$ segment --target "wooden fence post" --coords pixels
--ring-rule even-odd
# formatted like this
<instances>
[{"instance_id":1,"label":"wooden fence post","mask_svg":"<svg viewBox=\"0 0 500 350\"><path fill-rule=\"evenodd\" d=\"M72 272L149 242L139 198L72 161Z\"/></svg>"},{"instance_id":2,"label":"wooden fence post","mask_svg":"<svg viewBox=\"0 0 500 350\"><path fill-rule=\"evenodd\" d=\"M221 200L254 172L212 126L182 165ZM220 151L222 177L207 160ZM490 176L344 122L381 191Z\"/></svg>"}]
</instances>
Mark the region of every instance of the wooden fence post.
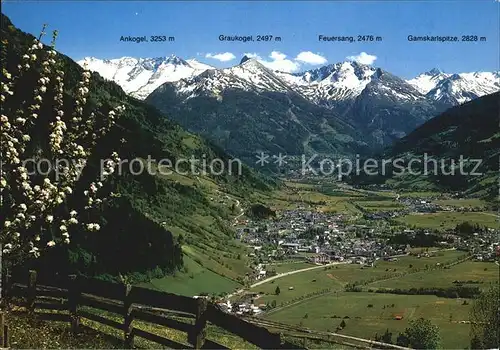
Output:
<instances>
[{"instance_id":1,"label":"wooden fence post","mask_svg":"<svg viewBox=\"0 0 500 350\"><path fill-rule=\"evenodd\" d=\"M0 348L7 348L10 346L9 341L9 334L8 325L6 324L5 317L6 319L5 314L4 312L0 312Z\"/></svg>"},{"instance_id":2,"label":"wooden fence post","mask_svg":"<svg viewBox=\"0 0 500 350\"><path fill-rule=\"evenodd\" d=\"M10 272L7 268L5 272L3 275L4 280L2 284L3 288L2 288L4 304L5 309L8 310L10 309L11 289L12 288Z\"/></svg>"},{"instance_id":3,"label":"wooden fence post","mask_svg":"<svg viewBox=\"0 0 500 350\"><path fill-rule=\"evenodd\" d=\"M78 307L80 292L78 283L78 279L76 275L69 275L68 298L68 309L70 318L71 328L72 333L76 335L78 332L80 320L78 314Z\"/></svg>"},{"instance_id":4,"label":"wooden fence post","mask_svg":"<svg viewBox=\"0 0 500 350\"><path fill-rule=\"evenodd\" d=\"M29 274L27 293L27 307L29 314L33 314L35 309L36 293L37 276L37 272L35 270L31 270L30 269Z\"/></svg>"},{"instance_id":5,"label":"wooden fence post","mask_svg":"<svg viewBox=\"0 0 500 350\"><path fill-rule=\"evenodd\" d=\"M125 348L129 349L133 348L134 338L132 321L133 319L132 310L133 312L131 294L132 286L128 284L125 285L124 308L124 324L123 328L124 332L124 344Z\"/></svg>"},{"instance_id":6,"label":"wooden fence post","mask_svg":"<svg viewBox=\"0 0 500 350\"><path fill-rule=\"evenodd\" d=\"M10 346L10 341L9 337L10 337L8 325L6 324L4 324L4 341L3 339L4 344L3 347L5 348L9 348Z\"/></svg>"},{"instance_id":7,"label":"wooden fence post","mask_svg":"<svg viewBox=\"0 0 500 350\"><path fill-rule=\"evenodd\" d=\"M5 333L4 329L5 323L5 314L2 312L0 312L0 347L4 348L5 346Z\"/></svg>"},{"instance_id":8,"label":"wooden fence post","mask_svg":"<svg viewBox=\"0 0 500 350\"><path fill-rule=\"evenodd\" d=\"M194 345L195 349L201 349L204 344L206 335L207 312L208 300L203 297L199 297L197 300L198 307L197 310L195 323L191 334L189 338L189 342Z\"/></svg>"},{"instance_id":9,"label":"wooden fence post","mask_svg":"<svg viewBox=\"0 0 500 350\"><path fill-rule=\"evenodd\" d=\"M277 342L277 347L279 348L283 348L283 344L285 339L284 338L284 334L285 333L281 332L280 333L279 332L276 340Z\"/></svg>"},{"instance_id":10,"label":"wooden fence post","mask_svg":"<svg viewBox=\"0 0 500 350\"><path fill-rule=\"evenodd\" d=\"M281 349L282 347L282 334L280 333L271 333L269 339L269 345L265 348L272 349Z\"/></svg>"}]
</instances>

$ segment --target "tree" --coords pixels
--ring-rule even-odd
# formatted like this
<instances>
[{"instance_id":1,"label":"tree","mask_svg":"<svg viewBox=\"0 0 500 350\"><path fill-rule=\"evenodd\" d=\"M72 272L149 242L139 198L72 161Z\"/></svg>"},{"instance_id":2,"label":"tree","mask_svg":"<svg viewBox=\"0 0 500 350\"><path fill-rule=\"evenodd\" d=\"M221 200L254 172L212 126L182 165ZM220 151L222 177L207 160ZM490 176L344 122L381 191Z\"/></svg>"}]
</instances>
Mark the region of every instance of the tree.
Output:
<instances>
[{"instance_id":1,"label":"tree","mask_svg":"<svg viewBox=\"0 0 500 350\"><path fill-rule=\"evenodd\" d=\"M392 334L387 328L386 331L382 336L380 339L380 341L388 344L392 344Z\"/></svg>"},{"instance_id":2,"label":"tree","mask_svg":"<svg viewBox=\"0 0 500 350\"><path fill-rule=\"evenodd\" d=\"M343 328L342 329L346 327L346 324L344 320L342 320L339 326L339 327Z\"/></svg>"},{"instance_id":3,"label":"tree","mask_svg":"<svg viewBox=\"0 0 500 350\"><path fill-rule=\"evenodd\" d=\"M472 349L483 349L485 348L482 342L478 337L474 336L471 340L470 347Z\"/></svg>"},{"instance_id":4,"label":"tree","mask_svg":"<svg viewBox=\"0 0 500 350\"><path fill-rule=\"evenodd\" d=\"M275 295L279 295L280 293L280 289L278 285L275 290Z\"/></svg>"},{"instance_id":5,"label":"tree","mask_svg":"<svg viewBox=\"0 0 500 350\"><path fill-rule=\"evenodd\" d=\"M405 330L404 334L398 336L398 344L407 342L407 344L401 346L410 346L415 349L435 349L439 347L440 339L439 328L431 323L431 321L423 318L418 318L420 319L410 321L409 327Z\"/></svg>"},{"instance_id":6,"label":"tree","mask_svg":"<svg viewBox=\"0 0 500 350\"><path fill-rule=\"evenodd\" d=\"M65 78L62 60L54 49L58 33L54 30L50 47L44 46L40 40L45 34L45 24L41 36L33 42L16 67L11 65L2 69L1 88L2 115L0 119L1 137L2 171L0 175L0 203L2 210L0 221L0 265L4 268L12 267L32 258L38 258L43 251L60 244L70 244L71 235L100 230L98 211L107 200L103 195L103 183L113 172L120 159L115 151L107 160L101 160L101 172L94 182L82 184L80 178L94 152L98 141L109 132L118 116L125 110L124 106L109 107L107 115L97 115L92 110L89 97L91 73L85 67L74 95L70 101L65 94L65 81L73 78ZM2 49L2 62L7 61L7 50ZM75 188L88 188L82 193L75 193ZM2 42L4 48L8 42Z\"/></svg>"},{"instance_id":7,"label":"tree","mask_svg":"<svg viewBox=\"0 0 500 350\"><path fill-rule=\"evenodd\" d=\"M479 348L486 349L499 347L500 339L499 334L500 316L499 318L500 310L500 292L497 285L492 285L489 289L483 292L473 303L470 315L471 323L471 348ZM472 346L474 342L474 347Z\"/></svg>"},{"instance_id":8,"label":"tree","mask_svg":"<svg viewBox=\"0 0 500 350\"><path fill-rule=\"evenodd\" d=\"M409 340L405 334L404 333L400 333L397 338L396 343L398 346L407 347L409 346Z\"/></svg>"}]
</instances>

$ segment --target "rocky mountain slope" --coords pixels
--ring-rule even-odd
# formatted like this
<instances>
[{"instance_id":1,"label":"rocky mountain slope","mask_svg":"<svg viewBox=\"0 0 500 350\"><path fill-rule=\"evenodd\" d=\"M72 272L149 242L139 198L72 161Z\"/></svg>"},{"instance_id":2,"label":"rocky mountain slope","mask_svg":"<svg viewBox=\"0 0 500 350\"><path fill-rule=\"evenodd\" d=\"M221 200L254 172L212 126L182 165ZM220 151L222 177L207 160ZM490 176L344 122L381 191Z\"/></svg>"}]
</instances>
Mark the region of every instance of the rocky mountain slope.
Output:
<instances>
[{"instance_id":1,"label":"rocky mountain slope","mask_svg":"<svg viewBox=\"0 0 500 350\"><path fill-rule=\"evenodd\" d=\"M190 130L202 134L232 154L255 163L255 156L259 151L274 154L282 153L290 155L317 153L328 153L333 155L350 154L366 149L367 145L353 125L343 119L332 110L318 106L294 90L281 78L255 60L249 59L237 66L225 69L207 71L193 78L165 84L149 95L146 101L172 116L179 123Z\"/></svg>"}]
</instances>

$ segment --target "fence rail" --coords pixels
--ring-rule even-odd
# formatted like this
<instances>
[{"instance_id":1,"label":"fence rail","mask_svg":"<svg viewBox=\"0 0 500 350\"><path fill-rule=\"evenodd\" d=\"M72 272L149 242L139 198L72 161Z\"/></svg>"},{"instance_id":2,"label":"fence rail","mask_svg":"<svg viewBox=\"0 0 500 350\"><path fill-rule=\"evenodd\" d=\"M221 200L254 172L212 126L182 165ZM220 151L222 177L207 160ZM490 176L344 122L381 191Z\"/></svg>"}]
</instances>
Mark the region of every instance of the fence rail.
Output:
<instances>
[{"instance_id":1,"label":"fence rail","mask_svg":"<svg viewBox=\"0 0 500 350\"><path fill-rule=\"evenodd\" d=\"M29 271L28 284L10 282L5 290L5 300L8 304L12 297L24 297L28 312L34 314L36 309L46 310L67 311L67 314L58 314L58 321L62 316L70 323L72 331L76 334L81 327L80 320L87 319L123 331L124 348L132 348L137 336L170 348L191 349L209 348L226 349L226 347L207 337L207 324L213 324L263 349L297 348L297 346L282 339L281 335L236 316L224 312L205 298L193 298L132 286L73 276L55 286L38 285L36 271ZM168 338L134 327L134 320L141 321L174 329L186 333L189 344L184 344ZM118 315L112 319L90 311L87 307L112 313Z\"/></svg>"}]
</instances>

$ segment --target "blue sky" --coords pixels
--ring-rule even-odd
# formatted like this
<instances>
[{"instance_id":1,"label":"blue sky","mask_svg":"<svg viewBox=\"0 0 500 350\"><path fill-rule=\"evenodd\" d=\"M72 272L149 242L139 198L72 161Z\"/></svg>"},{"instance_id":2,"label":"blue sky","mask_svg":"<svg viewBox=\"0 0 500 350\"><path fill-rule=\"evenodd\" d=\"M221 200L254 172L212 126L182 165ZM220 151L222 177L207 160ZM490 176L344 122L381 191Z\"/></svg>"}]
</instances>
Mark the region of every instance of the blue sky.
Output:
<instances>
[{"instance_id":1,"label":"blue sky","mask_svg":"<svg viewBox=\"0 0 500 350\"><path fill-rule=\"evenodd\" d=\"M90 56L106 59L128 56L137 57L156 57L174 54L185 59L194 58L217 67L236 65L245 53L254 53L272 67L298 71L317 67L325 62L336 63L349 57L378 66L403 77L409 78L435 67L448 72L489 71L499 69L499 16L500 4L498 0L446 1L275 1L176 2L169 1L6 1L2 2L2 11L22 30L38 35L43 23L49 23L49 29L59 29L58 50L77 60ZM427 35L475 35L487 37L487 42L463 43L422 43L408 42L407 38L409 34L418 36ZM282 37L280 42L252 42L246 43L222 42L217 38L221 35L270 35ZM318 42L318 35L333 36L343 35L348 36L368 35L381 36L382 42ZM141 36L162 35L175 36L175 42L128 43L118 41L121 36ZM207 56L223 58L235 57L225 62Z\"/></svg>"}]
</instances>

